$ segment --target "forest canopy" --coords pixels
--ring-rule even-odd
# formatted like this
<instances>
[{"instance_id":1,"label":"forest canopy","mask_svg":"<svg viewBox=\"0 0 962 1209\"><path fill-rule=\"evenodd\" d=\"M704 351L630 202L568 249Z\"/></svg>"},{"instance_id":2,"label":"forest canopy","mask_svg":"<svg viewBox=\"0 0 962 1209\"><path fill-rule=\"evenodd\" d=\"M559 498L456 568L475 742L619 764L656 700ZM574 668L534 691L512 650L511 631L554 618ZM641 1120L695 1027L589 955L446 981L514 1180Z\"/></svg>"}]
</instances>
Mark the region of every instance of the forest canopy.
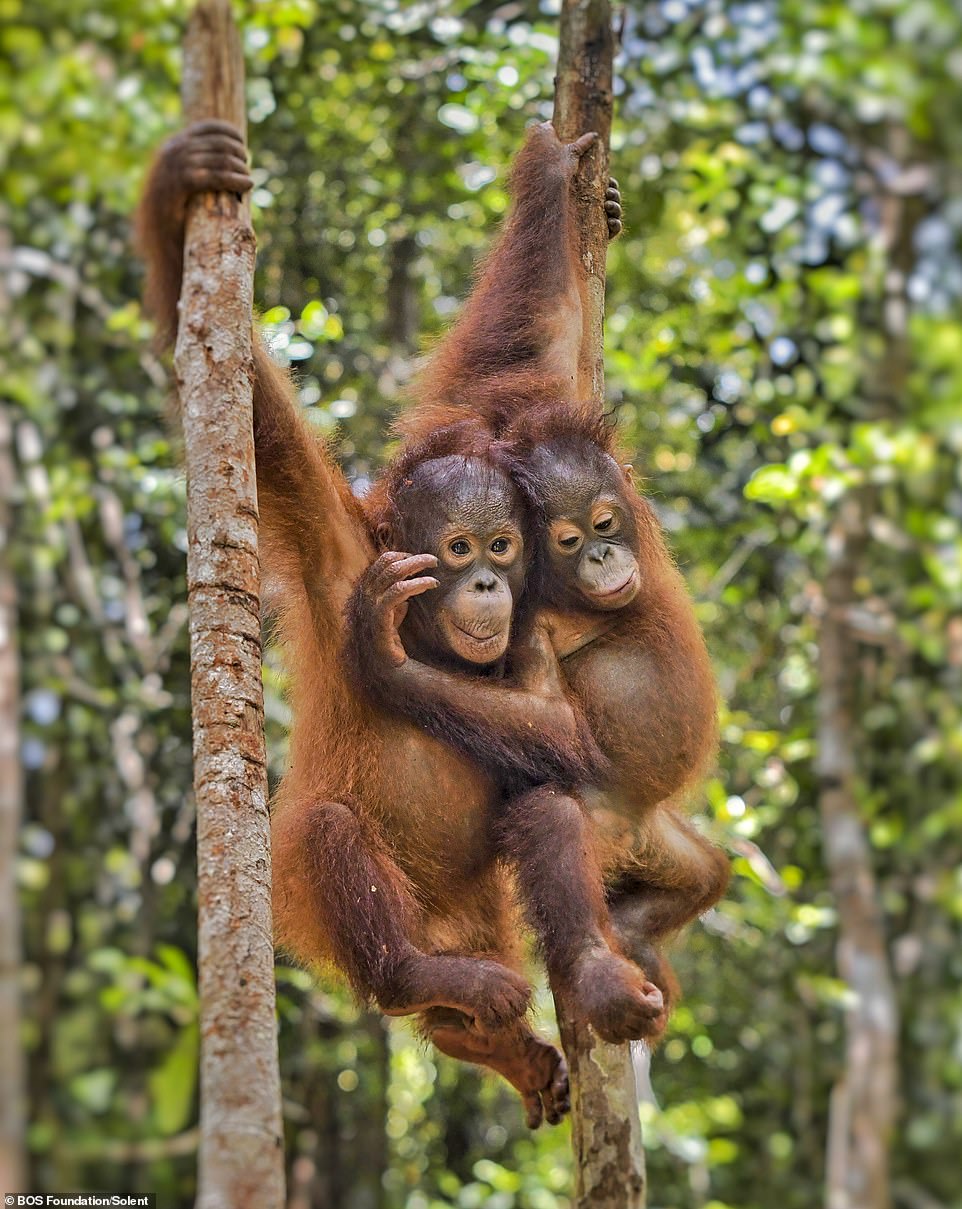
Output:
<instances>
[{"instance_id":1,"label":"forest canopy","mask_svg":"<svg viewBox=\"0 0 962 1209\"><path fill-rule=\"evenodd\" d=\"M847 1070L846 1025L856 1007L836 946L854 920L832 870L825 796L827 633L836 531L846 501L860 501L845 613L855 708L844 738L855 767L855 819L898 1019L891 1199L907 1209L959 1209L962 1136L962 839L962 205L962 15L951 1L643 0L627 5L618 57L612 152L626 223L608 261L607 397L697 604L723 697L719 765L698 808L701 828L734 856L733 888L677 954L685 996L653 1061L643 1109L652 1205L690 1209L807 1209L822 1202L830 1137L829 1099ZM28 1066L30 1190L156 1191L159 1205L191 1205L197 1140L197 1002L183 471L168 415L169 368L152 350L130 220L152 150L180 124L178 86L187 4L0 0L0 425L9 426L12 525L4 554L15 585L25 805L15 868L24 922L22 1041ZM558 4L380 0L245 2L235 7L244 42L257 252L256 302L274 358L296 370L300 400L361 494L392 451L387 434L422 346L449 321L507 204L504 171L528 124L551 116ZM358 1010L346 991L281 962L277 969L289 1186L313 1205L555 1209L567 1204L569 1145L564 1129L527 1134L510 1093L470 1069L426 1054L408 1029ZM283 769L286 708L281 663L269 653L265 674L272 779Z\"/></svg>"}]
</instances>

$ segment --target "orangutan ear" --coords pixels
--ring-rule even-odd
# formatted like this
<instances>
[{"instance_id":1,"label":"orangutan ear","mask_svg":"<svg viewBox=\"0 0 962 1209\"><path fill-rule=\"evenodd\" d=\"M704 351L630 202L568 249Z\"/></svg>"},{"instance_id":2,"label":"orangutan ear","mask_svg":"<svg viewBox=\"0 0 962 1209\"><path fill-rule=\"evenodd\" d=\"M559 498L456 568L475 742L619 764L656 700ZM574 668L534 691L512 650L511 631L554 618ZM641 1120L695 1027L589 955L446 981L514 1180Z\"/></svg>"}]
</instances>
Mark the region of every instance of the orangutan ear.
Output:
<instances>
[{"instance_id":1,"label":"orangutan ear","mask_svg":"<svg viewBox=\"0 0 962 1209\"><path fill-rule=\"evenodd\" d=\"M622 469L626 483L630 486L634 486L634 476L635 472L633 464L627 463L629 464L623 464Z\"/></svg>"},{"instance_id":2,"label":"orangutan ear","mask_svg":"<svg viewBox=\"0 0 962 1209\"><path fill-rule=\"evenodd\" d=\"M384 552L391 549L391 538L392 536L391 527L387 522L383 522L377 525L375 532L375 540L377 547L380 552Z\"/></svg>"}]
</instances>

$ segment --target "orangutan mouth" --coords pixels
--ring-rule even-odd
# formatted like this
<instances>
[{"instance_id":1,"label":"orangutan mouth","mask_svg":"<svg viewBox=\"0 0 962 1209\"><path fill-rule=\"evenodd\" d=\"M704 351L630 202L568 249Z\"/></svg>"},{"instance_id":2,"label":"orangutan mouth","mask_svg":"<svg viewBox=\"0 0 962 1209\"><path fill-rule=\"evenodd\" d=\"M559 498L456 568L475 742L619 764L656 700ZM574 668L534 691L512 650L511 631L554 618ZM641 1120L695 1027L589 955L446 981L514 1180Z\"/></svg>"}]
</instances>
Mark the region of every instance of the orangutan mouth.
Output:
<instances>
[{"instance_id":1,"label":"orangutan mouth","mask_svg":"<svg viewBox=\"0 0 962 1209\"><path fill-rule=\"evenodd\" d=\"M497 642L503 638L504 630L499 630L492 634L481 634L467 629L458 623L452 620L452 625L464 636L474 643L483 646Z\"/></svg>"},{"instance_id":2,"label":"orangutan mouth","mask_svg":"<svg viewBox=\"0 0 962 1209\"><path fill-rule=\"evenodd\" d=\"M637 575L637 569L633 568L627 578L619 585L612 589L596 593L597 596L602 599L610 599L616 597L625 592L629 587L633 585Z\"/></svg>"}]
</instances>

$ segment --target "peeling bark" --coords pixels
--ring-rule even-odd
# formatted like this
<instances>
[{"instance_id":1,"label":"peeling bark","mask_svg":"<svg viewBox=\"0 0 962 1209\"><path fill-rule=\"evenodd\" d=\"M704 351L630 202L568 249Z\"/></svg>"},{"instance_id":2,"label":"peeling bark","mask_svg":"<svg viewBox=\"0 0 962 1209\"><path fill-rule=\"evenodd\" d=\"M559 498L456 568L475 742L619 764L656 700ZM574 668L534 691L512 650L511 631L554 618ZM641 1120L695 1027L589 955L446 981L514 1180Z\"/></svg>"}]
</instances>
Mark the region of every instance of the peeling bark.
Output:
<instances>
[{"instance_id":1,"label":"peeling bark","mask_svg":"<svg viewBox=\"0 0 962 1209\"><path fill-rule=\"evenodd\" d=\"M207 194L193 201L188 217L175 369L184 433L188 496L188 566L195 787L198 823L199 969L201 1008L201 1129L198 1204L203 1209L280 1209L284 1202L283 1145L276 1027L270 887L271 869L262 683L256 488L252 423L252 290L255 244L246 202L227 194ZM245 128L242 52L227 0L206 0L195 9L185 43L183 94L187 121L216 116Z\"/></svg>"},{"instance_id":2,"label":"peeling bark","mask_svg":"<svg viewBox=\"0 0 962 1209\"><path fill-rule=\"evenodd\" d=\"M562 1043L569 1065L572 1099L572 1139L575 1163L575 1179L572 1200L573 1209L643 1209L646 1202L646 1176L636 1084L629 1045L611 1045L600 1040L590 1027L566 1011L563 999L556 995L555 1000Z\"/></svg>"},{"instance_id":3,"label":"peeling bark","mask_svg":"<svg viewBox=\"0 0 962 1209\"><path fill-rule=\"evenodd\" d=\"M593 129L600 137L584 158L575 184L585 281L582 336L578 375L579 397L604 408L603 324L608 233L603 203L608 179L609 143L613 102L612 82L613 38L609 0L563 0L558 67L555 83L554 124L562 141L568 142ZM555 1002L562 1043L569 1064L572 1093L572 1136L575 1160L575 1184L572 1203L575 1209L644 1209L646 1188L645 1165L634 1073L629 1045L615 1046L600 1040L589 1027L568 1012L563 996L556 995Z\"/></svg>"},{"instance_id":4,"label":"peeling bark","mask_svg":"<svg viewBox=\"0 0 962 1209\"><path fill-rule=\"evenodd\" d=\"M11 501L15 469L11 452L12 426L7 409L0 406L0 1192L15 1193L24 1191L25 1076L20 1031L20 983L21 949L20 916L16 870L23 796L19 746L20 736L20 683L16 625L17 607L16 579L10 561Z\"/></svg>"}]
</instances>

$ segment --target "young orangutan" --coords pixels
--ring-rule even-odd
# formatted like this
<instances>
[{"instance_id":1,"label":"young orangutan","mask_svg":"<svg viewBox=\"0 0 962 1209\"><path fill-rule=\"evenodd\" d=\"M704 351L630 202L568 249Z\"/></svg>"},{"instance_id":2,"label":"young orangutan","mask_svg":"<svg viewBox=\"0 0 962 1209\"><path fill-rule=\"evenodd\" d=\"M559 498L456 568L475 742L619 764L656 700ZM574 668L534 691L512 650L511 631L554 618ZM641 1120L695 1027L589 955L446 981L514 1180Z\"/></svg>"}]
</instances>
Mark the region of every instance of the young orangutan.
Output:
<instances>
[{"instance_id":1,"label":"young orangutan","mask_svg":"<svg viewBox=\"0 0 962 1209\"><path fill-rule=\"evenodd\" d=\"M490 820L500 798L495 779L431 734L362 697L343 673L344 608L355 582L376 555L371 526L324 447L301 416L289 381L254 338L254 426L263 565L279 590L277 625L291 668L292 723L289 767L276 796L272 817L275 918L280 944L308 964L334 962L360 994L393 1015L421 1013L424 1031L443 1051L501 1072L521 1093L529 1125L558 1120L567 1109L567 1077L560 1053L532 1033L523 1018L530 992L520 974L507 890L493 850ZM402 638L428 662L451 667L489 668L501 663L526 562L524 521L517 490L499 466L462 433L454 444L432 435L409 455L419 472L417 507L403 511L396 502L404 484L390 475L377 491L381 539L441 554L456 529L471 551L404 623L406 586L391 601L391 614ZM137 226L148 266L147 297L165 344L176 334L185 214L189 198L202 190L243 192L251 186L243 142L231 125L211 121L195 124L162 148L147 180ZM576 779L587 761L571 707L559 693L556 710L542 709L539 738L545 757L540 774ZM424 558L398 568L402 578L425 567Z\"/></svg>"},{"instance_id":2,"label":"young orangutan","mask_svg":"<svg viewBox=\"0 0 962 1209\"><path fill-rule=\"evenodd\" d=\"M682 808L686 792L704 775L715 748L715 692L708 655L683 581L670 557L652 508L637 492L615 453L612 428L588 411L557 407L527 414L512 433L516 480L543 511L547 525L533 592L561 646L565 681L613 771L602 792L585 788L581 799L593 819L596 857L607 882L611 923L621 948L663 989L667 1007L676 990L670 968L659 952L664 940L715 904L728 886L728 858L692 826ZM665 1015L656 1022L655 1035L664 1027Z\"/></svg>"},{"instance_id":3,"label":"young orangutan","mask_svg":"<svg viewBox=\"0 0 962 1209\"><path fill-rule=\"evenodd\" d=\"M518 871L518 882L554 982L566 987L601 1034L613 1040L660 1034L668 1015L648 983L640 983L633 1011L594 971L614 951L627 953L658 986L666 1003L676 993L670 968L660 952L661 941L716 903L728 883L725 856L691 826L680 806L685 791L703 775L715 746L715 691L705 646L687 592L667 550L653 513L614 456L612 432L593 409L577 405L581 310L581 278L570 184L591 135L565 147L548 124L533 129L512 170L513 211L461 316L432 357L415 388L416 401L397 425L409 438L468 414L481 420L513 453L516 478L543 519L545 531L535 596L576 707L611 765L609 778L564 795L550 780L507 802L500 836ZM450 697L438 695L439 731L457 732ZM500 734L498 753L507 767L520 767L518 753L504 758L498 711L490 713L490 730ZM620 229L617 185L613 183L604 204ZM468 735L459 748L481 760L492 740L473 745ZM395 674L383 662L377 675Z\"/></svg>"}]
</instances>

